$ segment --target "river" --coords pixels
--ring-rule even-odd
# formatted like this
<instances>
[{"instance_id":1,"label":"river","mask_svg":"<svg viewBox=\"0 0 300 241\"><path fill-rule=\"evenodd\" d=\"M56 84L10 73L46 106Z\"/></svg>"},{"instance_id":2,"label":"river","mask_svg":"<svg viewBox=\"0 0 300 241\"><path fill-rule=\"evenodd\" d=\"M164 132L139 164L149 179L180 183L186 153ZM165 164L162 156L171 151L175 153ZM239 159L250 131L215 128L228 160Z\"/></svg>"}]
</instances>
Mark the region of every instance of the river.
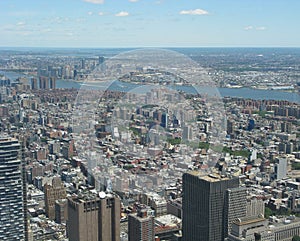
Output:
<instances>
[{"instance_id":1,"label":"river","mask_svg":"<svg viewBox=\"0 0 300 241\"><path fill-rule=\"evenodd\" d=\"M253 99L258 100L266 99L269 100L286 100L291 102L295 102L300 104L300 94L296 92L287 92L275 90L263 90L248 88L218 88L219 92L222 97L236 97ZM86 83L86 85L82 85L82 82L78 82L70 80L62 80L58 79L56 82L56 88L74 88L78 89L84 86L89 88L96 87L91 83ZM112 90L127 91L134 88L135 86L134 84L124 83L117 81L113 84ZM0 71L0 75L1 74L14 81L19 77L25 77L30 78L30 76L26 76L18 73ZM186 92L193 92L189 86L180 86L176 89L183 90ZM211 92L215 92L214 88L208 88L197 91L201 93ZM106 88L101 86L98 88Z\"/></svg>"}]
</instances>

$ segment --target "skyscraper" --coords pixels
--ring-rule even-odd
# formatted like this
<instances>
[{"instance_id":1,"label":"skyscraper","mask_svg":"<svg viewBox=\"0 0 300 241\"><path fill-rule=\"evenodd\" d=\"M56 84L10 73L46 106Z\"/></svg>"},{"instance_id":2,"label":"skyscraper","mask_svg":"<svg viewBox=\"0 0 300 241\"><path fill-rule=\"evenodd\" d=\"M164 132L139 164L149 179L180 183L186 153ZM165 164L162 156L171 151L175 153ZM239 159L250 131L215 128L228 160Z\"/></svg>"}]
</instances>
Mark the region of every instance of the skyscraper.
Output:
<instances>
[{"instance_id":1,"label":"skyscraper","mask_svg":"<svg viewBox=\"0 0 300 241\"><path fill-rule=\"evenodd\" d=\"M281 132L292 133L292 123L290 122L282 122L281 125Z\"/></svg>"},{"instance_id":2,"label":"skyscraper","mask_svg":"<svg viewBox=\"0 0 300 241\"><path fill-rule=\"evenodd\" d=\"M239 182L238 178L232 178L220 176L219 174L200 175L200 173L196 171L183 174L183 241L223 241L227 235L226 232L226 218L227 216L225 208L225 193L228 188L234 188L239 186Z\"/></svg>"},{"instance_id":3,"label":"skyscraper","mask_svg":"<svg viewBox=\"0 0 300 241\"><path fill-rule=\"evenodd\" d=\"M231 136L232 135L234 134L234 124L233 120L227 120L227 134Z\"/></svg>"},{"instance_id":4,"label":"skyscraper","mask_svg":"<svg viewBox=\"0 0 300 241\"><path fill-rule=\"evenodd\" d=\"M0 137L0 240L26 240L27 238L26 233L27 221L25 217L26 215L26 198L24 194L26 185L23 181L23 177L22 164L20 152L20 145L18 140L12 138L6 137Z\"/></svg>"},{"instance_id":5,"label":"skyscraper","mask_svg":"<svg viewBox=\"0 0 300 241\"><path fill-rule=\"evenodd\" d=\"M31 89L34 90L38 89L37 79L36 78L32 78L31 81Z\"/></svg>"},{"instance_id":6,"label":"skyscraper","mask_svg":"<svg viewBox=\"0 0 300 241\"><path fill-rule=\"evenodd\" d=\"M193 137L192 129L191 126L187 125L189 126L184 126L183 129L182 138L185 140L191 140Z\"/></svg>"},{"instance_id":7,"label":"skyscraper","mask_svg":"<svg viewBox=\"0 0 300 241\"><path fill-rule=\"evenodd\" d=\"M277 180L285 178L287 174L287 159L285 158L277 158L276 162L277 162L274 167L275 167L275 177Z\"/></svg>"},{"instance_id":8,"label":"skyscraper","mask_svg":"<svg viewBox=\"0 0 300 241\"><path fill-rule=\"evenodd\" d=\"M39 79L39 85L40 89L49 89L49 84L48 77L42 76L40 76Z\"/></svg>"},{"instance_id":9,"label":"skyscraper","mask_svg":"<svg viewBox=\"0 0 300 241\"><path fill-rule=\"evenodd\" d=\"M100 65L104 63L105 59L103 56L99 56L98 59L98 64Z\"/></svg>"},{"instance_id":10,"label":"skyscraper","mask_svg":"<svg viewBox=\"0 0 300 241\"><path fill-rule=\"evenodd\" d=\"M153 241L155 237L154 222L154 214L153 209L152 211L150 207L143 205L138 209L137 214L130 214L128 220L128 227L129 241Z\"/></svg>"},{"instance_id":11,"label":"skyscraper","mask_svg":"<svg viewBox=\"0 0 300 241\"><path fill-rule=\"evenodd\" d=\"M50 77L50 89L56 89L56 78L54 77Z\"/></svg>"},{"instance_id":12,"label":"skyscraper","mask_svg":"<svg viewBox=\"0 0 300 241\"><path fill-rule=\"evenodd\" d=\"M61 199L65 199L66 197L66 191L64 185L61 181L60 177L58 176L54 177L53 177L51 185L49 184L45 184L44 186L45 206L45 210L47 215L49 219L54 220L55 218L55 201Z\"/></svg>"},{"instance_id":13,"label":"skyscraper","mask_svg":"<svg viewBox=\"0 0 300 241\"><path fill-rule=\"evenodd\" d=\"M85 69L85 59L82 59L81 62L81 69Z\"/></svg>"},{"instance_id":14,"label":"skyscraper","mask_svg":"<svg viewBox=\"0 0 300 241\"><path fill-rule=\"evenodd\" d=\"M242 218L246 217L247 213L247 192L246 188L245 188L239 187L241 188L231 188L226 190L225 203L225 222L227 222L226 226L224 227L228 229L224 232L226 233L230 233L231 227L233 222L238 218Z\"/></svg>"},{"instance_id":15,"label":"skyscraper","mask_svg":"<svg viewBox=\"0 0 300 241\"><path fill-rule=\"evenodd\" d=\"M67 199L59 199L55 201L55 221L60 224L67 221L68 215L67 210L68 212L68 203Z\"/></svg>"},{"instance_id":16,"label":"skyscraper","mask_svg":"<svg viewBox=\"0 0 300 241\"><path fill-rule=\"evenodd\" d=\"M168 113L163 113L161 119L161 126L164 128L168 128L168 117L169 119Z\"/></svg>"},{"instance_id":17,"label":"skyscraper","mask_svg":"<svg viewBox=\"0 0 300 241\"><path fill-rule=\"evenodd\" d=\"M68 210L67 233L70 241L120 241L120 199L110 194L105 194L102 192L98 197L91 193L81 195L75 198L68 198Z\"/></svg>"}]
</instances>

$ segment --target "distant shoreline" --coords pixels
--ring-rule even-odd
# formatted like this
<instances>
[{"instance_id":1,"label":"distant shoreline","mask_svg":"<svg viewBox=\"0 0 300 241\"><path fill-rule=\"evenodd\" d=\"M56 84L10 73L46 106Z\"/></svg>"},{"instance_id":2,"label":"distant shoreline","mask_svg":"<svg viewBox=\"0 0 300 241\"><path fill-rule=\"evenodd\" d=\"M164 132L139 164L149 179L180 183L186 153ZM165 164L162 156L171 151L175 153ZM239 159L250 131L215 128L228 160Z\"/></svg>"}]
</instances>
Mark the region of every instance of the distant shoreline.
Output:
<instances>
[{"instance_id":1,"label":"distant shoreline","mask_svg":"<svg viewBox=\"0 0 300 241\"><path fill-rule=\"evenodd\" d=\"M68 46L64 47L42 46L33 47L19 46L0 46L0 50L12 50L16 49L29 50L40 50L44 49L63 50L67 50L65 49L74 50L91 50L95 49L99 50L103 49L114 50L124 50L129 49L127 50L140 49L154 48L157 49L300 49L300 46L139 46L117 47L79 47L81 46L75 47L70 47Z\"/></svg>"}]
</instances>

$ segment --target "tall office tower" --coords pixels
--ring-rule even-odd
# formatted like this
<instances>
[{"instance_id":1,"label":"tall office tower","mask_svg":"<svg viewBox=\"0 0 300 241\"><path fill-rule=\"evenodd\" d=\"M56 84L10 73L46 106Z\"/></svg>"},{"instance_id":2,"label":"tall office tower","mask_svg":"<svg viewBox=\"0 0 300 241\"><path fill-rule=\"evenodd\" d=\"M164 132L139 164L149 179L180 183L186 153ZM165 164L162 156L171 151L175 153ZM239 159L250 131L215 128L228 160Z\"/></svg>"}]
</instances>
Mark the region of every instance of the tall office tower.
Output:
<instances>
[{"instance_id":1,"label":"tall office tower","mask_svg":"<svg viewBox=\"0 0 300 241\"><path fill-rule=\"evenodd\" d=\"M183 129L182 138L185 140L191 140L193 138L193 134L191 126L184 126Z\"/></svg>"},{"instance_id":2,"label":"tall office tower","mask_svg":"<svg viewBox=\"0 0 300 241\"><path fill-rule=\"evenodd\" d=\"M104 71L106 68L105 62L105 58L103 56L99 56L98 60L98 64L100 68L99 69L100 71Z\"/></svg>"},{"instance_id":3,"label":"tall office tower","mask_svg":"<svg viewBox=\"0 0 300 241\"><path fill-rule=\"evenodd\" d=\"M290 122L282 122L281 125L281 132L285 132L290 134L291 132L292 134L292 123Z\"/></svg>"},{"instance_id":4,"label":"tall office tower","mask_svg":"<svg viewBox=\"0 0 300 241\"><path fill-rule=\"evenodd\" d=\"M100 65L104 63L105 59L103 56L99 56L98 59L98 64Z\"/></svg>"},{"instance_id":5,"label":"tall office tower","mask_svg":"<svg viewBox=\"0 0 300 241\"><path fill-rule=\"evenodd\" d=\"M286 145L286 153L288 154L292 154L292 153L294 149L294 144L292 142L288 142Z\"/></svg>"},{"instance_id":6,"label":"tall office tower","mask_svg":"<svg viewBox=\"0 0 300 241\"><path fill-rule=\"evenodd\" d=\"M91 193L87 194L81 194L75 198L68 198L68 210L67 233L70 241L120 241L120 199L110 194L106 194L101 192L98 197L94 194Z\"/></svg>"},{"instance_id":7,"label":"tall office tower","mask_svg":"<svg viewBox=\"0 0 300 241\"><path fill-rule=\"evenodd\" d=\"M287 174L287 159L285 158L279 158L276 160L275 169L275 177L277 180L285 178Z\"/></svg>"},{"instance_id":8,"label":"tall office tower","mask_svg":"<svg viewBox=\"0 0 300 241\"><path fill-rule=\"evenodd\" d=\"M52 182L51 184L47 184L47 183L44 185L45 209L47 215L49 219L54 220L55 218L55 201L61 199L65 199L66 197L66 191L64 185L61 180L60 177L56 176L57 177L53 177Z\"/></svg>"},{"instance_id":9,"label":"tall office tower","mask_svg":"<svg viewBox=\"0 0 300 241\"><path fill-rule=\"evenodd\" d=\"M248 125L247 130L250 131L254 129L255 127L255 120L254 119L250 119L248 123Z\"/></svg>"},{"instance_id":10,"label":"tall office tower","mask_svg":"<svg viewBox=\"0 0 300 241\"><path fill-rule=\"evenodd\" d=\"M238 218L242 218L246 217L247 212L246 214L247 207L246 209L247 203L247 192L246 188L231 188L226 190L225 201L225 223L227 220L227 229L226 233L229 234L231 229L232 223Z\"/></svg>"},{"instance_id":11,"label":"tall office tower","mask_svg":"<svg viewBox=\"0 0 300 241\"><path fill-rule=\"evenodd\" d=\"M24 205L26 199L24 187L26 188L23 177L23 168L20 153L20 145L18 140L12 138L6 137L0 137L0 240L27 240L26 229L27 225L27 221L25 216L26 210L26 205Z\"/></svg>"},{"instance_id":12,"label":"tall office tower","mask_svg":"<svg viewBox=\"0 0 300 241\"><path fill-rule=\"evenodd\" d=\"M154 223L154 213L152 209L144 205L142 205L138 210L137 214L130 214L129 216L128 223L128 227L129 241L154 241L155 236Z\"/></svg>"},{"instance_id":13,"label":"tall office tower","mask_svg":"<svg viewBox=\"0 0 300 241\"><path fill-rule=\"evenodd\" d=\"M168 113L163 113L161 119L161 126L164 128L168 128L168 117L169 119Z\"/></svg>"},{"instance_id":14,"label":"tall office tower","mask_svg":"<svg viewBox=\"0 0 300 241\"><path fill-rule=\"evenodd\" d=\"M44 86L45 88L43 89L49 89L49 78L48 77L44 77Z\"/></svg>"},{"instance_id":15,"label":"tall office tower","mask_svg":"<svg viewBox=\"0 0 300 241\"><path fill-rule=\"evenodd\" d=\"M183 175L183 241L223 241L227 235L226 232L227 228L226 225L227 221L225 220L227 216L225 208L225 198L226 190L230 188L235 188L239 186L239 178L232 178L221 176L218 174L201 175L197 170Z\"/></svg>"},{"instance_id":16,"label":"tall office tower","mask_svg":"<svg viewBox=\"0 0 300 241\"><path fill-rule=\"evenodd\" d=\"M25 241L31 241L31 240L30 231L31 233L29 218L28 220L27 196L27 192L26 173L26 162L24 161L25 159L25 148L24 139L21 143L21 164L22 172L21 170L22 176L22 182L23 200L23 207L24 221L25 237Z\"/></svg>"},{"instance_id":17,"label":"tall office tower","mask_svg":"<svg viewBox=\"0 0 300 241\"><path fill-rule=\"evenodd\" d=\"M85 69L85 59L82 59L81 62L81 69Z\"/></svg>"},{"instance_id":18,"label":"tall office tower","mask_svg":"<svg viewBox=\"0 0 300 241\"><path fill-rule=\"evenodd\" d=\"M44 82L43 82L45 77L41 76L39 78L39 83L40 89L44 89Z\"/></svg>"},{"instance_id":19,"label":"tall office tower","mask_svg":"<svg viewBox=\"0 0 300 241\"><path fill-rule=\"evenodd\" d=\"M233 120L227 120L227 134L229 135L233 135L234 133L234 124Z\"/></svg>"},{"instance_id":20,"label":"tall office tower","mask_svg":"<svg viewBox=\"0 0 300 241\"><path fill-rule=\"evenodd\" d=\"M38 89L38 83L36 78L32 78L31 81L31 89L34 90Z\"/></svg>"},{"instance_id":21,"label":"tall office tower","mask_svg":"<svg viewBox=\"0 0 300 241\"><path fill-rule=\"evenodd\" d=\"M40 89L49 89L49 84L48 77L42 76L40 76L39 79L39 83Z\"/></svg>"},{"instance_id":22,"label":"tall office tower","mask_svg":"<svg viewBox=\"0 0 300 241\"><path fill-rule=\"evenodd\" d=\"M39 87L40 89L44 89L43 78L45 77L40 76L39 79Z\"/></svg>"},{"instance_id":23,"label":"tall office tower","mask_svg":"<svg viewBox=\"0 0 300 241\"><path fill-rule=\"evenodd\" d=\"M56 89L56 78L54 77L50 77L50 89Z\"/></svg>"},{"instance_id":24,"label":"tall office tower","mask_svg":"<svg viewBox=\"0 0 300 241\"><path fill-rule=\"evenodd\" d=\"M68 215L67 211L68 209L68 203L67 199L60 199L55 201L55 221L60 224L63 223L65 223L67 221Z\"/></svg>"}]
</instances>

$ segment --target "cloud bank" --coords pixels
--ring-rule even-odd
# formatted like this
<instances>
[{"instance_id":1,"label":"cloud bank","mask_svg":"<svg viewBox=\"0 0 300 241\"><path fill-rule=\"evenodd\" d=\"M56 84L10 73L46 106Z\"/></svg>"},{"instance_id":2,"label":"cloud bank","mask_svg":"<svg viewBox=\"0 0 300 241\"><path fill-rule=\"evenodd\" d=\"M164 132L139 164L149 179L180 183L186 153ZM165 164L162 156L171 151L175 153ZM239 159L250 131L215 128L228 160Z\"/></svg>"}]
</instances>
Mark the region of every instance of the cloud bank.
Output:
<instances>
[{"instance_id":1,"label":"cloud bank","mask_svg":"<svg viewBox=\"0 0 300 241\"><path fill-rule=\"evenodd\" d=\"M194 9L192 10L184 10L180 11L180 14L183 15L205 15L209 14L206 10L200 9Z\"/></svg>"}]
</instances>

